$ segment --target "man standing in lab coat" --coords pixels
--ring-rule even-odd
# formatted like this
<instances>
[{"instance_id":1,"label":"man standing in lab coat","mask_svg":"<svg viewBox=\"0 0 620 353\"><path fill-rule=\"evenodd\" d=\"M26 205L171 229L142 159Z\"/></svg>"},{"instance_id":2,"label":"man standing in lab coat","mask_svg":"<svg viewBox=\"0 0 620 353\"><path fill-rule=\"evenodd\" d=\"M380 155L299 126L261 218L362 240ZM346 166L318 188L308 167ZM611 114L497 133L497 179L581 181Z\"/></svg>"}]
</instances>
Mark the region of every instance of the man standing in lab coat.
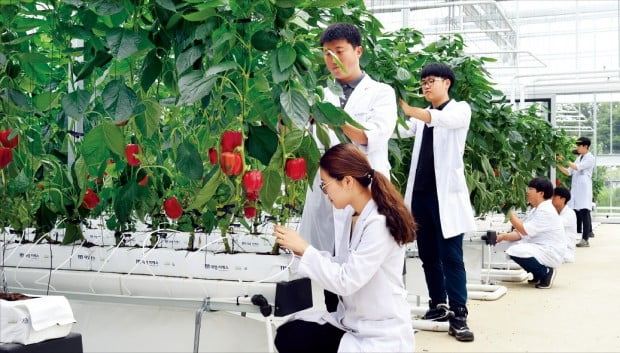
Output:
<instances>
[{"instance_id":1,"label":"man standing in lab coat","mask_svg":"<svg viewBox=\"0 0 620 353\"><path fill-rule=\"evenodd\" d=\"M401 100L401 106L405 114L413 119L408 122L409 129L398 128L401 137L415 136L412 158L405 199L418 223L417 244L420 258L422 262L430 298L429 311L425 314L424 319L440 321L450 320L449 333L460 341L474 341L474 335L467 325L468 311L466 305L467 298L466 279L462 245L464 233L475 230L475 223L464 173L463 157L466 139L471 117L471 110L468 103L452 100L449 96L449 90L454 86L455 76L450 67L442 63L433 63L424 67L421 73L421 87L426 100L431 103L431 107L424 109L410 106Z\"/></svg>"},{"instance_id":2,"label":"man standing in lab coat","mask_svg":"<svg viewBox=\"0 0 620 353\"><path fill-rule=\"evenodd\" d=\"M361 34L358 28L349 23L336 23L329 26L321 35L320 42L326 67L335 79L340 92L336 92L329 88L324 89L324 100L344 109L354 120L364 126L366 130L359 129L349 124L342 126L343 133L361 150L366 154L372 167L389 177L390 173L390 165L388 159L388 141L396 126L397 112L395 92L390 86L376 81L361 70L360 61L363 50L361 43ZM318 173L308 190L299 231L315 249L338 255L341 235L349 236L349 230L345 230L345 222L353 212L351 208L340 210L335 209L319 187L320 179ZM338 303L338 297L326 291L326 306L330 312L335 311ZM331 145L325 149L340 143L339 139L332 130L327 130ZM316 136L318 126L312 124L310 128Z\"/></svg>"},{"instance_id":3,"label":"man standing in lab coat","mask_svg":"<svg viewBox=\"0 0 620 353\"><path fill-rule=\"evenodd\" d=\"M591 215L593 195L592 188L592 179L595 163L595 157L589 150L591 143L590 139L586 137L579 137L576 142L577 147L576 150L579 155L574 162L569 162L567 167L557 165L558 169L567 175L571 176L571 199L568 205L576 212L577 226L577 232L582 234L582 240L575 246L580 247L589 247L589 239L592 233L592 228Z\"/></svg>"}]
</instances>

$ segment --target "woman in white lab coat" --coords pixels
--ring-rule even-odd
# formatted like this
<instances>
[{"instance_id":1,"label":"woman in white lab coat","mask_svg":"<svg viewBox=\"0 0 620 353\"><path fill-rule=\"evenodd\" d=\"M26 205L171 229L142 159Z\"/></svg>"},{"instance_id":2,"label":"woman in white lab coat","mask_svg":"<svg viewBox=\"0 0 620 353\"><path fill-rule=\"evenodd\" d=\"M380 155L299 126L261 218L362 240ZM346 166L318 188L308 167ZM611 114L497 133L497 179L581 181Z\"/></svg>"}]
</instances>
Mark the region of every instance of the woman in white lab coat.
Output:
<instances>
[{"instance_id":1,"label":"woman in white lab coat","mask_svg":"<svg viewBox=\"0 0 620 353\"><path fill-rule=\"evenodd\" d=\"M335 256L318 250L309 244L294 230L280 226L275 227L274 235L281 247L292 250L300 259L296 273L310 278L319 285L339 296L337 312L315 311L302 312L278 328L275 343L279 352L412 352L414 348L414 339L410 316L410 307L406 299L407 293L403 285L402 273L405 251L405 244L414 240L416 225L402 198L386 176L372 169L364 153L352 144L339 144L329 149L320 160L321 189L338 210L350 205L358 215L356 222L349 218L350 236L343 239L347 244L346 248L337 248Z\"/></svg>"}]
</instances>

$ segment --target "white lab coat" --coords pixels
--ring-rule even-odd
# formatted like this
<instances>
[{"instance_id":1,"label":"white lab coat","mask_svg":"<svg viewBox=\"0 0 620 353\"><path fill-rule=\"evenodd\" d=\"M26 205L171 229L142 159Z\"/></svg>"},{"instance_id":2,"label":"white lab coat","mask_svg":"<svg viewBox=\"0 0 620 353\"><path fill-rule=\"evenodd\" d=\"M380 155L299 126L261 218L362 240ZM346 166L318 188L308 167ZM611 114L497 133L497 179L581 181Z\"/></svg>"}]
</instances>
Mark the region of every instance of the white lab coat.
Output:
<instances>
[{"instance_id":1,"label":"white lab coat","mask_svg":"<svg viewBox=\"0 0 620 353\"><path fill-rule=\"evenodd\" d=\"M557 268L563 263L566 245L566 238L562 221L556 210L553 206L551 200L545 200L536 207L532 209L523 223L524 228L527 234L522 236L521 240L517 241L505 251L509 255L524 258L534 257L540 263L548 267Z\"/></svg>"},{"instance_id":2,"label":"white lab coat","mask_svg":"<svg viewBox=\"0 0 620 353\"><path fill-rule=\"evenodd\" d=\"M571 182L571 199L568 204L573 210L587 209L591 210L593 197L592 188L592 177L595 164L595 156L589 152L584 155L582 159L578 158L573 162L577 165L578 169L568 168L569 173L572 177Z\"/></svg>"},{"instance_id":3,"label":"white lab coat","mask_svg":"<svg viewBox=\"0 0 620 353\"><path fill-rule=\"evenodd\" d=\"M402 280L402 271L406 247L398 245L390 233L385 223L385 217L378 212L375 202L370 200L359 216L350 239L344 236L344 253L337 249L335 258L326 252L320 252L312 246L307 248L296 269L297 274L308 277L326 289L340 296L340 301L336 313L314 310L297 313L290 318L323 324L327 322L346 331L340 343L338 352L414 352L415 344L410 313L410 307L406 299L407 293ZM350 230L351 219L346 223Z\"/></svg>"},{"instance_id":4,"label":"white lab coat","mask_svg":"<svg viewBox=\"0 0 620 353\"><path fill-rule=\"evenodd\" d=\"M463 155L471 116L470 106L465 102L458 102L452 99L442 110L428 109L431 115L430 127L434 127L433 132L433 141L434 163L440 220L444 238L450 238L466 232L475 231L475 222L464 173ZM411 165L404 199L407 206L411 206L413 189L423 136L424 122L413 118L407 121L408 129L403 129L400 125L398 130L401 137L408 137L415 136ZM424 166L430 168L434 166Z\"/></svg>"},{"instance_id":5,"label":"white lab coat","mask_svg":"<svg viewBox=\"0 0 620 353\"><path fill-rule=\"evenodd\" d=\"M574 210L567 206L565 206L559 214L563 224L566 242L566 246L563 261L565 263L573 263L575 260L575 254L577 233L576 224L576 215Z\"/></svg>"},{"instance_id":6,"label":"white lab coat","mask_svg":"<svg viewBox=\"0 0 620 353\"><path fill-rule=\"evenodd\" d=\"M346 104L344 110L356 121L366 128L365 133L368 139L368 144L364 146L356 144L367 156L372 167L389 178L390 168L388 157L388 142L396 126L397 114L396 98L394 91L390 86L376 81L366 74L353 91ZM318 172L307 192L299 232L312 245L319 250L332 252L339 241L335 234L343 232L344 220L353 212L349 209L341 210L334 209L329 200L319 188L320 178ZM325 101L339 107L339 97L327 88L325 92ZM332 147L340 142L334 132L329 129L330 142ZM322 144L317 140L318 147L322 149Z\"/></svg>"}]
</instances>

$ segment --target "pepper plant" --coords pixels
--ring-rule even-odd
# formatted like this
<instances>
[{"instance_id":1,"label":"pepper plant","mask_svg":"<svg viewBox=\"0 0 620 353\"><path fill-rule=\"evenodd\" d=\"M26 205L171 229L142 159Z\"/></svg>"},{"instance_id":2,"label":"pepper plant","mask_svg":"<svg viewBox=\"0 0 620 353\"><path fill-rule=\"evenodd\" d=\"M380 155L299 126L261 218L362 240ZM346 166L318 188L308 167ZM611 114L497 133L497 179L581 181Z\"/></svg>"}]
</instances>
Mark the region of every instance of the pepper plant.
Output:
<instances>
[{"instance_id":1,"label":"pepper plant","mask_svg":"<svg viewBox=\"0 0 620 353\"><path fill-rule=\"evenodd\" d=\"M323 65L318 38L325 25L339 21L352 22L362 29L364 52L360 61L364 71L377 80L390 84L401 98L419 106L425 104L419 92L417 75L426 62L446 61L458 72L454 98L471 102L474 113L466 157L468 181L477 213L486 213L501 204L519 204L522 179L541 172L562 145L563 135L535 119L532 112L513 112L494 89L483 66L486 59L467 57L459 36L424 45L422 34L410 28L386 34L361 0L135 0L116 1L96 0L0 1L0 130L12 130L20 144L11 150L12 160L3 168L0 225L21 229L33 225L40 236L59 223L67 228L67 243L80 238L80 223L90 217L104 216L109 228L121 232L133 229L136 220L187 231L219 229L225 237L232 223L256 222L262 213L283 224L302 209L308 182L316 176L320 149L328 144L326 131L330 126L345 141L340 126L355 122L341 109L323 101L323 87L340 89ZM394 140L389 143L394 182L400 186L406 180L411 141ZM260 171L264 183L259 190L249 191L244 185L244 174ZM287 173L287 163L304 158L307 173ZM312 115L319 142L312 137L305 126ZM234 251L226 240L226 251ZM93 194L100 200L95 206Z\"/></svg>"}]
</instances>

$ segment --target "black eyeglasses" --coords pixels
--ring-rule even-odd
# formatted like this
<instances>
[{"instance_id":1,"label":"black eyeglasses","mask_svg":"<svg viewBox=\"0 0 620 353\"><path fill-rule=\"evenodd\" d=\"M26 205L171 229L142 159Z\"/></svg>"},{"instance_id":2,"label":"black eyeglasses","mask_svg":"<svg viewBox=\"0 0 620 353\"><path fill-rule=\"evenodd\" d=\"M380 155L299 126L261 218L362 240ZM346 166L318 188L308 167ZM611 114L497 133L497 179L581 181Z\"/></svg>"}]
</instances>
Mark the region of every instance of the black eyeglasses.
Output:
<instances>
[{"instance_id":1,"label":"black eyeglasses","mask_svg":"<svg viewBox=\"0 0 620 353\"><path fill-rule=\"evenodd\" d=\"M429 86L427 87L432 87L435 82L435 81L440 80L446 80L442 78L428 78L430 79L422 80L421 79L420 84L422 87Z\"/></svg>"},{"instance_id":2,"label":"black eyeglasses","mask_svg":"<svg viewBox=\"0 0 620 353\"><path fill-rule=\"evenodd\" d=\"M326 187L335 180L332 180L327 183L323 183L325 182L321 181L320 186L321 191L325 194L327 195Z\"/></svg>"}]
</instances>

